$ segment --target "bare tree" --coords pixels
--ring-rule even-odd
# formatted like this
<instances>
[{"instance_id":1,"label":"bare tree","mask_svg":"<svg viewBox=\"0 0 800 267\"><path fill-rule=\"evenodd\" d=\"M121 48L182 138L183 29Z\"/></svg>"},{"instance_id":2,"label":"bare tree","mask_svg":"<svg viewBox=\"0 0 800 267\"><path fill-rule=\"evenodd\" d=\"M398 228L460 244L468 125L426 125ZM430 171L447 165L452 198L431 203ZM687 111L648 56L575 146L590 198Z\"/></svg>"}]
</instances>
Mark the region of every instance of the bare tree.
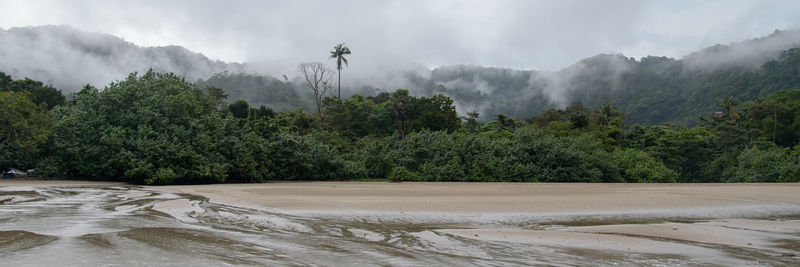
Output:
<instances>
[{"instance_id":1,"label":"bare tree","mask_svg":"<svg viewBox=\"0 0 800 267\"><path fill-rule=\"evenodd\" d=\"M321 121L325 122L324 111L322 107L322 101L325 94L333 87L331 82L334 72L322 63L303 63L299 65L298 70L303 76L306 86L314 92L317 111L317 113Z\"/></svg>"}]
</instances>

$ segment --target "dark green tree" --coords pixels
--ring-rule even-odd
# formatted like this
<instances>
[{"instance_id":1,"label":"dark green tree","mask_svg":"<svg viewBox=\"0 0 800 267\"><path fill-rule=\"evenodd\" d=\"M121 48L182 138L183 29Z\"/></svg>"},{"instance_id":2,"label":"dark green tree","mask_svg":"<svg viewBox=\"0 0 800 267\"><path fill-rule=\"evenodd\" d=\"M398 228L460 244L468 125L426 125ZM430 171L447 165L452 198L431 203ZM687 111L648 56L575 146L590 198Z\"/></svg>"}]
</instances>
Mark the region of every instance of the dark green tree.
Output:
<instances>
[{"instance_id":1,"label":"dark green tree","mask_svg":"<svg viewBox=\"0 0 800 267\"><path fill-rule=\"evenodd\" d=\"M60 177L89 177L94 178L117 177L130 182L150 184L189 183L198 182L225 181L231 167L221 150L222 132L222 120L216 110L216 100L176 75L155 73L150 71L142 75L132 74L125 80L113 83L102 91L88 86L76 94L72 105L63 106L54 110L55 122L51 150L53 154L40 164L45 174Z\"/></svg>"},{"instance_id":2,"label":"dark green tree","mask_svg":"<svg viewBox=\"0 0 800 267\"><path fill-rule=\"evenodd\" d=\"M27 78L20 80L12 81L11 77L0 71L0 91L25 92L29 93L28 97L36 104L40 104L44 103L48 110L65 103L65 98L62 93L51 85L45 85L40 81L38 81Z\"/></svg>"},{"instance_id":3,"label":"dark green tree","mask_svg":"<svg viewBox=\"0 0 800 267\"><path fill-rule=\"evenodd\" d=\"M414 113L414 118L415 117L411 123L411 129L426 129L434 131L444 130L450 132L460 129L461 125L461 120L458 116L453 105L453 100L446 96L442 95L436 95L429 98L424 97L417 99L413 99Z\"/></svg>"},{"instance_id":4,"label":"dark green tree","mask_svg":"<svg viewBox=\"0 0 800 267\"><path fill-rule=\"evenodd\" d=\"M35 104L28 98L29 92L18 92L0 91L0 126L0 169L5 170L9 167L15 167L19 168L32 167L31 159L39 151L41 146L45 143L52 131L52 118L48 115L44 104Z\"/></svg>"},{"instance_id":5,"label":"dark green tree","mask_svg":"<svg viewBox=\"0 0 800 267\"><path fill-rule=\"evenodd\" d=\"M408 121L413 119L414 104L414 100L413 96L410 96L408 90L400 89L394 92L386 103L387 109L391 111L392 117L398 124L398 130L401 135L401 139L405 139L405 136L408 131Z\"/></svg>"},{"instance_id":6,"label":"dark green tree","mask_svg":"<svg viewBox=\"0 0 800 267\"><path fill-rule=\"evenodd\" d=\"M378 135L382 135L391 134L392 130L391 121L391 117L388 110L383 106L366 99L357 93L344 101L340 102L332 98L327 98L326 105L327 118L326 123L331 129L347 137L354 138L362 137L373 134Z\"/></svg>"},{"instance_id":7,"label":"dark green tree","mask_svg":"<svg viewBox=\"0 0 800 267\"><path fill-rule=\"evenodd\" d=\"M796 145L800 142L800 89L779 91L765 99L758 100L749 105L747 109L747 117L746 127L755 130L755 135L763 139L771 141L779 146L788 147L792 147Z\"/></svg>"},{"instance_id":8,"label":"dark green tree","mask_svg":"<svg viewBox=\"0 0 800 267\"><path fill-rule=\"evenodd\" d=\"M211 86L207 88L206 89L206 90L208 94L216 99L218 108L221 108L225 106L226 100L228 96L229 95L225 94L224 90L218 87L215 87Z\"/></svg>"},{"instance_id":9,"label":"dark green tree","mask_svg":"<svg viewBox=\"0 0 800 267\"><path fill-rule=\"evenodd\" d=\"M11 84L14 80L8 75L3 72L0 72L0 91L10 91L10 88Z\"/></svg>"},{"instance_id":10,"label":"dark green tree","mask_svg":"<svg viewBox=\"0 0 800 267\"><path fill-rule=\"evenodd\" d=\"M737 112L737 108L740 103L735 99L731 96L726 96L724 97L723 97L718 105L719 107L723 108L725 116L726 119L734 121L740 118L740 114Z\"/></svg>"},{"instance_id":11,"label":"dark green tree","mask_svg":"<svg viewBox=\"0 0 800 267\"><path fill-rule=\"evenodd\" d=\"M247 118L249 115L250 107L246 100L239 100L229 105L228 108L229 111L234 117L239 118Z\"/></svg>"},{"instance_id":12,"label":"dark green tree","mask_svg":"<svg viewBox=\"0 0 800 267\"><path fill-rule=\"evenodd\" d=\"M463 127L469 131L471 133L476 133L480 124L478 121L480 114L477 110L471 112L467 112L467 116L462 118L464 121L464 125Z\"/></svg>"}]
</instances>

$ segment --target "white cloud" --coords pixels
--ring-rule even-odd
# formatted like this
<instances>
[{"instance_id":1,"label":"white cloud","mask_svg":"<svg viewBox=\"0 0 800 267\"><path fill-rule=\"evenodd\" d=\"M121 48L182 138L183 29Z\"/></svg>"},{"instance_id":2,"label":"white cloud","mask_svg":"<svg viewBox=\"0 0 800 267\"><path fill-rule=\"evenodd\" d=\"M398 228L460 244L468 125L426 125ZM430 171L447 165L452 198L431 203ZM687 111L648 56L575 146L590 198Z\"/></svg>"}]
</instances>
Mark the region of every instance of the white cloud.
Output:
<instances>
[{"instance_id":1,"label":"white cloud","mask_svg":"<svg viewBox=\"0 0 800 267\"><path fill-rule=\"evenodd\" d=\"M143 46L181 45L215 59L238 62L259 60L276 62L325 61L329 48L340 42L347 42L353 51L351 62L359 64L371 61L408 60L430 66L458 64L473 64L513 68L554 70L562 68L582 58L602 53L624 53L630 56L661 55L680 57L692 51L718 43L728 43L765 35L777 28L783 29L799 27L800 1L646 1L630 0L608 1L452 1L371 1L102 1L11 1L0 1L0 28L48 24L68 24L83 30L110 33Z\"/></svg>"}]
</instances>

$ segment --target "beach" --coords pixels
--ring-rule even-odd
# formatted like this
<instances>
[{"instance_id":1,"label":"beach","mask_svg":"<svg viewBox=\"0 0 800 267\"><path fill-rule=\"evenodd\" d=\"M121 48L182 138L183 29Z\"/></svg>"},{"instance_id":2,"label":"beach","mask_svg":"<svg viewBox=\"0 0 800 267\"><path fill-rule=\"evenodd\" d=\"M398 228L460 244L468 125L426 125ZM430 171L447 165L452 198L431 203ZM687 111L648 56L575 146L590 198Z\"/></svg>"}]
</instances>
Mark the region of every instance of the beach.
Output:
<instances>
[{"instance_id":1,"label":"beach","mask_svg":"<svg viewBox=\"0 0 800 267\"><path fill-rule=\"evenodd\" d=\"M311 182L289 183L278 182L258 184L234 184L146 187L151 190L200 195L218 203L296 213L400 213L483 214L575 214L628 214L665 212L665 213L706 215L710 212L743 212L754 207L800 207L800 184L643 184L493 183L396 183L374 182Z\"/></svg>"},{"instance_id":2,"label":"beach","mask_svg":"<svg viewBox=\"0 0 800 267\"><path fill-rule=\"evenodd\" d=\"M583 255L591 251L601 259L621 258L620 262L630 261L629 255L649 255L655 259L676 259L689 264L719 263L725 265L754 264L753 259L771 258L773 263L797 263L800 249L800 184L563 184L533 183L398 183L376 182L276 182L257 184L180 185L174 186L134 186L115 183L66 181L2 180L0 186L28 187L100 187L129 188L116 194L122 199L156 199L149 209L166 214L183 223L196 224L210 220L205 202L247 210L246 216L224 208L212 215L239 223L256 224L304 235L315 234L389 244L400 243L393 233L399 231L428 246L451 250L454 255L468 254L464 244L502 244L513 247L555 248ZM306 220L343 225L341 229L309 225ZM136 205L123 205L115 209L128 210Z\"/></svg>"}]
</instances>

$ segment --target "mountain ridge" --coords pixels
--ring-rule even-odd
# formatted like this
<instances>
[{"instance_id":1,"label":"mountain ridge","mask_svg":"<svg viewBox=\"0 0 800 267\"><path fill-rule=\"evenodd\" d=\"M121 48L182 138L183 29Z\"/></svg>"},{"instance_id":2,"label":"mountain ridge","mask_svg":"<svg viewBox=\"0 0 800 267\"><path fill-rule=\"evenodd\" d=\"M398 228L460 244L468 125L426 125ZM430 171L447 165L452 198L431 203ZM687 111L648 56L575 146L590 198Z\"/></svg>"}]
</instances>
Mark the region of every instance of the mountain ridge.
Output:
<instances>
[{"instance_id":1,"label":"mountain ridge","mask_svg":"<svg viewBox=\"0 0 800 267\"><path fill-rule=\"evenodd\" d=\"M558 71L523 70L475 65L452 65L423 70L418 64L390 64L376 72L360 73L348 69L350 79L343 79L343 94L372 95L401 88L409 89L414 95L427 96L443 94L453 98L459 114L479 110L484 121L500 113L519 119L525 119L553 108L563 108L575 102L581 102L590 108L609 103L616 105L629 114L629 123L651 124L670 122L691 125L697 122L696 116L707 113L714 108L715 101L723 95L730 95L741 101L749 101L780 89L751 81L767 79L764 66L768 63L780 64L784 53L800 45L800 30L775 31L767 36L728 44L711 46L691 53L679 59L655 56L649 56L638 59L619 54L601 54L583 59ZM110 34L84 32L71 26L46 26L0 29L0 70L17 78L27 77L53 84L68 95L88 83L101 87L125 77L131 72L151 69L161 72L173 72L203 87L211 86L223 88L228 93L230 102L243 98L254 105L266 105L282 110L307 107L311 104L299 80L263 72L263 62L227 63L209 58L180 46L142 47ZM789 89L800 85L792 79L793 73L786 73L773 83ZM672 116L665 102L678 108Z\"/></svg>"}]
</instances>

